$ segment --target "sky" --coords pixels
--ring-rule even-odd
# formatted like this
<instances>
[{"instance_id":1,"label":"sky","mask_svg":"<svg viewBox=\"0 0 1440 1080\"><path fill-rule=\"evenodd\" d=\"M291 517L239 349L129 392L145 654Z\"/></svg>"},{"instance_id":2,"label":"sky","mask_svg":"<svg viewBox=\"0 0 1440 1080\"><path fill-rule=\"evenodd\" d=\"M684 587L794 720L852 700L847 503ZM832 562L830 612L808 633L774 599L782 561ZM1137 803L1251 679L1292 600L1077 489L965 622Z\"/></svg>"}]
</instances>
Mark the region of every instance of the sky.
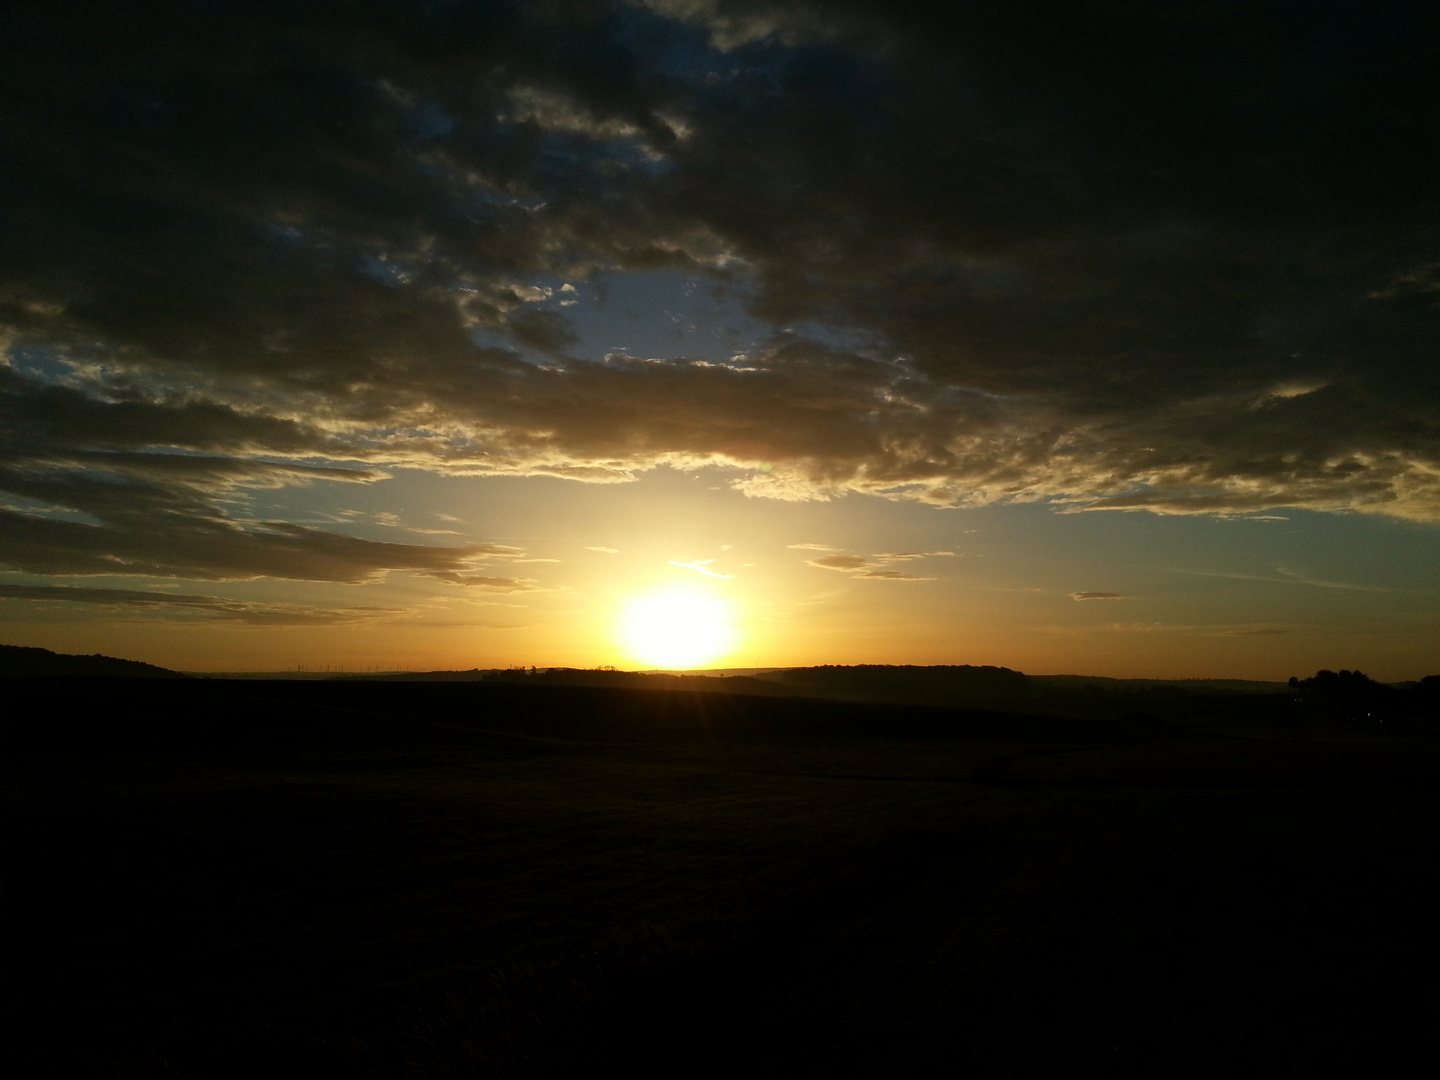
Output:
<instances>
[{"instance_id":1,"label":"sky","mask_svg":"<svg viewBox=\"0 0 1440 1080\"><path fill-rule=\"evenodd\" d=\"M6 9L0 45L0 642L131 658L191 671L549 667L763 667L835 663L998 664L1037 674L1279 679L1342 666L1394 681L1440 671L1440 8L1427 3L1273 0L884 0L390 0L50 0Z\"/></svg>"}]
</instances>

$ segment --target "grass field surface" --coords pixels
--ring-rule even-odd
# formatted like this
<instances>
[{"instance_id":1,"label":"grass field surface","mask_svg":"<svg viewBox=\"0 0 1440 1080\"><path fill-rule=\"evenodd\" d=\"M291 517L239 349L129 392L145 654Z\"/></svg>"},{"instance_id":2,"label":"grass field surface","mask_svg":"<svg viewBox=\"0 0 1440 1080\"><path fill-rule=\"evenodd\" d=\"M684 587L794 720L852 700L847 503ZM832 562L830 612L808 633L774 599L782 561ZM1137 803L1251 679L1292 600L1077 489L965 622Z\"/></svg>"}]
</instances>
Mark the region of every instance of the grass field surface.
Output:
<instances>
[{"instance_id":1,"label":"grass field surface","mask_svg":"<svg viewBox=\"0 0 1440 1080\"><path fill-rule=\"evenodd\" d=\"M570 1077L610 1068L638 1076L1319 1076L1384 1069L1423 1049L1440 1013L1435 983L1440 742L1423 726L1387 731L1337 726L1136 725L991 713L687 693L526 686L14 680L7 712L9 971L20 996L6 1050L20 1076L169 1077Z\"/></svg>"}]
</instances>

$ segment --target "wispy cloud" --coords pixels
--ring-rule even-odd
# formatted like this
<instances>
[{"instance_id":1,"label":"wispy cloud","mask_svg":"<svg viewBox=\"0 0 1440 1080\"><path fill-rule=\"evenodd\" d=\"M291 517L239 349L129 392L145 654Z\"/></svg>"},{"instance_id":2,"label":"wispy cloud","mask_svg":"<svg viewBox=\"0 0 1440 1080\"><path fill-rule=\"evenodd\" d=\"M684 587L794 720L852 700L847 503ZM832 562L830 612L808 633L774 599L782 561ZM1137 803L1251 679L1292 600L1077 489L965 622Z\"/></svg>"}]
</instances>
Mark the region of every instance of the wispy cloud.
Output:
<instances>
[{"instance_id":1,"label":"wispy cloud","mask_svg":"<svg viewBox=\"0 0 1440 1080\"><path fill-rule=\"evenodd\" d=\"M1086 636L1097 632L1127 635L1149 635L1164 634L1187 635L1213 638L1279 636L1290 632L1290 628L1274 627L1239 627L1220 625L1153 621L1149 622L1114 622L1106 624L1078 626L1068 625L1035 626L1036 631L1067 636Z\"/></svg>"},{"instance_id":2,"label":"wispy cloud","mask_svg":"<svg viewBox=\"0 0 1440 1080\"><path fill-rule=\"evenodd\" d=\"M809 565L821 568L845 572L859 570L871 565L870 560L859 556L839 555L829 555L807 561Z\"/></svg>"},{"instance_id":3,"label":"wispy cloud","mask_svg":"<svg viewBox=\"0 0 1440 1080\"><path fill-rule=\"evenodd\" d=\"M884 568L889 564L896 562L907 562L933 556L950 556L952 552L933 552L927 553L907 552L894 554L879 554L867 557L839 554L826 555L806 561L808 565L849 574L858 578L895 581L915 581L934 580L934 578L922 576ZM807 550L817 550L816 546L806 546Z\"/></svg>"},{"instance_id":4,"label":"wispy cloud","mask_svg":"<svg viewBox=\"0 0 1440 1080\"><path fill-rule=\"evenodd\" d=\"M1118 593L1098 591L1084 591L1082 592L1074 592L1070 594L1071 599L1078 601L1105 600L1116 600L1127 599L1129 598Z\"/></svg>"},{"instance_id":5,"label":"wispy cloud","mask_svg":"<svg viewBox=\"0 0 1440 1080\"><path fill-rule=\"evenodd\" d=\"M1276 567L1276 573L1282 576L1278 579L1319 588L1334 589L1348 591L1380 593L1422 591L1364 584L1360 583L1336 581L1314 577L1304 572L1293 571L1283 567Z\"/></svg>"},{"instance_id":6,"label":"wispy cloud","mask_svg":"<svg viewBox=\"0 0 1440 1080\"><path fill-rule=\"evenodd\" d=\"M462 573L450 571L438 571L425 575L450 584L502 592L537 591L544 587L534 579L489 576L473 573Z\"/></svg>"},{"instance_id":7,"label":"wispy cloud","mask_svg":"<svg viewBox=\"0 0 1440 1080\"><path fill-rule=\"evenodd\" d=\"M694 562L687 562L671 561L669 565L691 570L706 576L717 578L728 578L732 576L710 569L710 564L714 560L706 560Z\"/></svg>"},{"instance_id":8,"label":"wispy cloud","mask_svg":"<svg viewBox=\"0 0 1440 1080\"><path fill-rule=\"evenodd\" d=\"M1435 589L1419 589L1372 585L1313 578L1303 573L1277 568L1274 575L1254 574L1239 572L1174 568L1165 568L1168 572L1192 576L1266 582L1290 585L1299 585L1347 591L1378 593L1392 593L1416 595L1429 595L1435 593Z\"/></svg>"},{"instance_id":9,"label":"wispy cloud","mask_svg":"<svg viewBox=\"0 0 1440 1080\"><path fill-rule=\"evenodd\" d=\"M375 524L399 529L421 535L462 535L454 529L431 529L408 525L404 521L399 515L388 512L374 512L366 514L358 511L341 511L345 515L351 517L365 517Z\"/></svg>"},{"instance_id":10,"label":"wispy cloud","mask_svg":"<svg viewBox=\"0 0 1440 1080\"><path fill-rule=\"evenodd\" d=\"M163 618L211 622L228 622L252 625L283 626L324 626L371 622L402 614L401 609L381 607L331 607L235 600L223 597L56 585L34 586L0 584L0 599L20 600L47 603L73 603L112 608L118 611L149 612Z\"/></svg>"}]
</instances>

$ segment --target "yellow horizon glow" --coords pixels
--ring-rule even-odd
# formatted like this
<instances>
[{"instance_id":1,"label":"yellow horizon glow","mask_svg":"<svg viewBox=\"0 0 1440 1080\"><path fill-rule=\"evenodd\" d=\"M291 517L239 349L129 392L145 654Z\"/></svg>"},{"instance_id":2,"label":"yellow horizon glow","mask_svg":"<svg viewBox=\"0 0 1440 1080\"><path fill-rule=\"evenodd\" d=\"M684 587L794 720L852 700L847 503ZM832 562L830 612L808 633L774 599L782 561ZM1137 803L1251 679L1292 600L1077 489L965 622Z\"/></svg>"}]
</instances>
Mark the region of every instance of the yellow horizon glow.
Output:
<instances>
[{"instance_id":1,"label":"yellow horizon glow","mask_svg":"<svg viewBox=\"0 0 1440 1080\"><path fill-rule=\"evenodd\" d=\"M622 608L615 627L617 645L628 659L656 668L691 668L709 665L735 652L741 636L736 626L733 605L701 587L687 585L661 588L630 599Z\"/></svg>"}]
</instances>

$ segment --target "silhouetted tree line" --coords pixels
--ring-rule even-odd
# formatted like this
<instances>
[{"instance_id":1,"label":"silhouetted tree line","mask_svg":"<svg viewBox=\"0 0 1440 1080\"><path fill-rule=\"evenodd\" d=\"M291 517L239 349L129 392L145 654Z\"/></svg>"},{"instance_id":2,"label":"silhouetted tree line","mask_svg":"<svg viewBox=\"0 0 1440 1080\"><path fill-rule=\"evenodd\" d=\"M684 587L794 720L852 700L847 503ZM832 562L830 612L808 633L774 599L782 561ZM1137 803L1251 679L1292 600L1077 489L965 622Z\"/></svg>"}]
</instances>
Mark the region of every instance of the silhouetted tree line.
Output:
<instances>
[{"instance_id":1,"label":"silhouetted tree line","mask_svg":"<svg viewBox=\"0 0 1440 1080\"><path fill-rule=\"evenodd\" d=\"M827 665L783 671L779 676L784 685L802 693L832 694L888 700L947 700L957 695L1007 696L1025 694L1030 688L1030 680L1023 673L1002 667L961 665L914 666L872 665L838 666Z\"/></svg>"},{"instance_id":2,"label":"silhouetted tree line","mask_svg":"<svg viewBox=\"0 0 1440 1080\"><path fill-rule=\"evenodd\" d=\"M86 655L63 654L36 647L0 645L0 677L110 677L179 679L188 677L183 674L146 663L115 658L98 654Z\"/></svg>"},{"instance_id":3,"label":"silhouetted tree line","mask_svg":"<svg viewBox=\"0 0 1440 1080\"><path fill-rule=\"evenodd\" d=\"M532 666L528 668L518 667L487 672L483 681L513 683L522 682L555 685L608 685L621 686L644 685L645 676L638 673L616 671L614 667L609 665L590 669L555 667L542 669Z\"/></svg>"},{"instance_id":4,"label":"silhouetted tree line","mask_svg":"<svg viewBox=\"0 0 1440 1080\"><path fill-rule=\"evenodd\" d=\"M1344 669L1336 672L1324 668L1309 678L1290 677L1289 684L1299 705L1309 714L1318 718L1360 721L1440 716L1440 675L1427 676L1415 683L1393 686L1375 681L1361 671Z\"/></svg>"}]
</instances>

